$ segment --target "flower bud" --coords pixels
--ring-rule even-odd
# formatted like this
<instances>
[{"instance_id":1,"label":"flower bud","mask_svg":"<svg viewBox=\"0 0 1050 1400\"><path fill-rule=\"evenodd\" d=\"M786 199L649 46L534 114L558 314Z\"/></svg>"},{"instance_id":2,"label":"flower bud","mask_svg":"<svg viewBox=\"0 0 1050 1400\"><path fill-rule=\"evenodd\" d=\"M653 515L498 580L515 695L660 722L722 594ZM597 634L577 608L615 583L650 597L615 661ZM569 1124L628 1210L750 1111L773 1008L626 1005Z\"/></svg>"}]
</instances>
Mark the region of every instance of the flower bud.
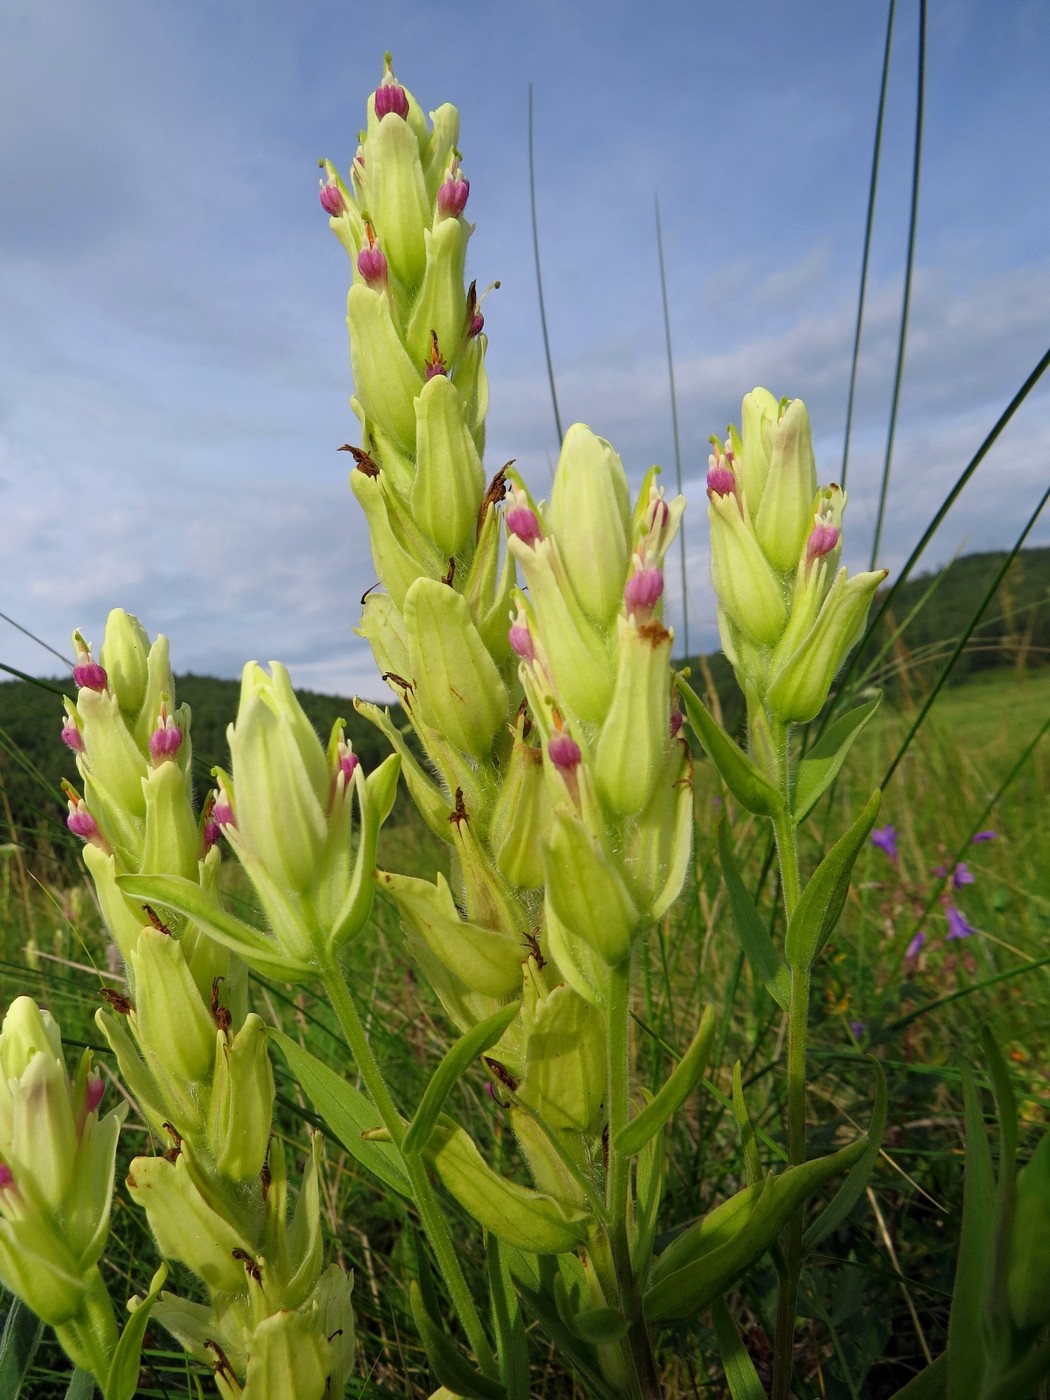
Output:
<instances>
[{"instance_id":1,"label":"flower bud","mask_svg":"<svg viewBox=\"0 0 1050 1400\"><path fill-rule=\"evenodd\" d=\"M622 815L632 815L648 803L661 772L669 736L670 653L674 634L655 620L639 625L633 617L620 617L618 621L618 668L613 698L597 742L594 760L594 775L601 798Z\"/></svg>"},{"instance_id":2,"label":"flower bud","mask_svg":"<svg viewBox=\"0 0 1050 1400\"><path fill-rule=\"evenodd\" d=\"M330 776L327 761L319 739L295 695L287 671L280 663L272 662L270 676L253 661L244 667L237 720L227 731L235 779L238 854L251 873L250 862L255 861L287 890L302 895L311 892L325 839Z\"/></svg>"},{"instance_id":3,"label":"flower bud","mask_svg":"<svg viewBox=\"0 0 1050 1400\"><path fill-rule=\"evenodd\" d=\"M647 566L640 555L635 555L633 569L624 588L623 600L628 617L634 618L641 624L647 622L663 594L664 588L664 575L662 569Z\"/></svg>"},{"instance_id":4,"label":"flower bud","mask_svg":"<svg viewBox=\"0 0 1050 1400\"><path fill-rule=\"evenodd\" d=\"M580 817L563 807L555 812L551 835L545 844L546 901L561 923L587 944L611 967L621 963L629 954L632 939L639 926L639 914L614 860Z\"/></svg>"},{"instance_id":5,"label":"flower bud","mask_svg":"<svg viewBox=\"0 0 1050 1400\"><path fill-rule=\"evenodd\" d=\"M421 577L409 588L404 605L404 619L420 715L456 748L479 759L487 757L498 729L506 721L508 704L506 688L473 623L465 599L444 584Z\"/></svg>"},{"instance_id":6,"label":"flower bud","mask_svg":"<svg viewBox=\"0 0 1050 1400\"><path fill-rule=\"evenodd\" d=\"M467 558L473 549L478 515L485 492L484 470L465 421L464 405L455 384L446 377L431 378L424 386L416 402L417 469L411 492L411 513L419 526L445 557Z\"/></svg>"},{"instance_id":7,"label":"flower bud","mask_svg":"<svg viewBox=\"0 0 1050 1400\"><path fill-rule=\"evenodd\" d=\"M208 1119L208 1142L219 1172L237 1181L245 1181L258 1176L265 1159L270 1137L274 1082L267 1046L266 1026L256 1014L251 1012L232 1040L225 1032L212 1030L217 1042Z\"/></svg>"},{"instance_id":8,"label":"flower bud","mask_svg":"<svg viewBox=\"0 0 1050 1400\"><path fill-rule=\"evenodd\" d=\"M345 202L342 194L337 185L334 181L327 182L322 181L320 185L320 204L330 218L337 218L345 211Z\"/></svg>"},{"instance_id":9,"label":"flower bud","mask_svg":"<svg viewBox=\"0 0 1050 1400\"><path fill-rule=\"evenodd\" d=\"M779 416L779 402L767 389L757 388L743 398L741 416L741 435L737 435L731 430L733 446L733 470L745 495L752 518L758 510L764 495L771 459L770 433Z\"/></svg>"},{"instance_id":10,"label":"flower bud","mask_svg":"<svg viewBox=\"0 0 1050 1400\"><path fill-rule=\"evenodd\" d=\"M543 882L543 864L542 843L549 831L552 817L551 807L543 772L542 749L526 741L524 720L519 718L514 742L492 814L489 838L496 864L502 875L513 885L527 889L537 889Z\"/></svg>"},{"instance_id":11,"label":"flower bud","mask_svg":"<svg viewBox=\"0 0 1050 1400\"><path fill-rule=\"evenodd\" d=\"M535 961L531 959L525 980L521 1015L527 1039L526 1068L517 1090L517 1100L536 1111L549 1127L556 1130L572 1129L588 1135L596 1129L606 1090L606 1057L604 1020L598 1011L568 986L561 984L548 991L536 973Z\"/></svg>"},{"instance_id":12,"label":"flower bud","mask_svg":"<svg viewBox=\"0 0 1050 1400\"><path fill-rule=\"evenodd\" d=\"M381 83L374 93L374 101L376 116L380 119L392 113L403 120L407 119L409 111L409 102L405 90L394 78L390 65L388 56L385 73Z\"/></svg>"},{"instance_id":13,"label":"flower bud","mask_svg":"<svg viewBox=\"0 0 1050 1400\"><path fill-rule=\"evenodd\" d=\"M628 484L621 460L607 441L595 435L587 426L579 423L570 426L564 438L553 485L547 518L557 542L567 577L578 601L592 622L608 624L621 606L629 556L630 497Z\"/></svg>"},{"instance_id":14,"label":"flower bud","mask_svg":"<svg viewBox=\"0 0 1050 1400\"><path fill-rule=\"evenodd\" d=\"M712 580L719 603L729 617L752 641L764 645L774 645L782 632L787 616L779 582L764 553L746 515L746 501L739 504L735 496L709 493L709 517L711 529Z\"/></svg>"},{"instance_id":15,"label":"flower bud","mask_svg":"<svg viewBox=\"0 0 1050 1400\"><path fill-rule=\"evenodd\" d=\"M768 434L771 448L770 464L761 501L756 510L749 500L758 540L769 562L780 571L793 570L803 552L812 520L813 504L818 485L808 412L800 399L789 403L777 422L769 424Z\"/></svg>"},{"instance_id":16,"label":"flower bud","mask_svg":"<svg viewBox=\"0 0 1050 1400\"><path fill-rule=\"evenodd\" d=\"M816 717L824 703L832 682L850 650L862 633L875 592L887 575L887 570L858 574L847 580L844 567L835 579L808 634L794 652L779 665L772 678L767 697L770 709L786 722L804 723Z\"/></svg>"}]
</instances>

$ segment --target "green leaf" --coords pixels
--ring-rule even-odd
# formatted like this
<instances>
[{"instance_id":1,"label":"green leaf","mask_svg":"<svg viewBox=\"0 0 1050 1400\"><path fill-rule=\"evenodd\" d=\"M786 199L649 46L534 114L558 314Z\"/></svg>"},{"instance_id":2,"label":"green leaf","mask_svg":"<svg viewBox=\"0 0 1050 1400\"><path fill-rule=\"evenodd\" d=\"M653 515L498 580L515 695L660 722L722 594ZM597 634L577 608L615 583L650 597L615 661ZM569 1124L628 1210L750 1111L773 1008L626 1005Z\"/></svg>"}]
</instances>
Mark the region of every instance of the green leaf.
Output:
<instances>
[{"instance_id":1,"label":"green leaf","mask_svg":"<svg viewBox=\"0 0 1050 1400\"><path fill-rule=\"evenodd\" d=\"M363 1139L362 1134L383 1126L379 1113L370 1100L339 1074L284 1033L271 1028L267 1034L277 1043L292 1073L323 1120L351 1155L384 1185L411 1199L412 1190L397 1150L390 1142Z\"/></svg>"},{"instance_id":2,"label":"green leaf","mask_svg":"<svg viewBox=\"0 0 1050 1400\"><path fill-rule=\"evenodd\" d=\"M732 1083L732 1101L733 1111L741 1137L741 1145L745 1168L745 1178L748 1186L759 1184L761 1180L761 1165L753 1128L743 1096L742 1086L741 1063L738 1059L734 1064Z\"/></svg>"},{"instance_id":3,"label":"green leaf","mask_svg":"<svg viewBox=\"0 0 1050 1400\"><path fill-rule=\"evenodd\" d=\"M767 1400L766 1392L760 1380L752 1360L743 1343L737 1327L726 1306L724 1298L718 1297L712 1305L712 1318L721 1361L732 1400Z\"/></svg>"},{"instance_id":4,"label":"green leaf","mask_svg":"<svg viewBox=\"0 0 1050 1400\"><path fill-rule=\"evenodd\" d=\"M87 1370L77 1367L72 1375L66 1393L65 1400L92 1400L96 1393L96 1386L94 1376Z\"/></svg>"},{"instance_id":5,"label":"green leaf","mask_svg":"<svg viewBox=\"0 0 1050 1400\"><path fill-rule=\"evenodd\" d=\"M881 800L881 791L876 789L860 814L847 831L826 855L804 889L789 924L785 941L785 955L791 967L804 971L809 969L837 924L848 893L853 866L876 820Z\"/></svg>"},{"instance_id":6,"label":"green leaf","mask_svg":"<svg viewBox=\"0 0 1050 1400\"><path fill-rule=\"evenodd\" d=\"M790 1216L833 1175L852 1166L864 1152L865 1142L861 1140L833 1154L767 1177L762 1183L747 1188L683 1231L656 1260L651 1273L652 1283L644 1297L645 1318L654 1323L688 1319L727 1290L773 1243Z\"/></svg>"},{"instance_id":7,"label":"green leaf","mask_svg":"<svg viewBox=\"0 0 1050 1400\"><path fill-rule=\"evenodd\" d=\"M628 1333L628 1323L616 1309L605 1307L594 1309L588 1309L577 1313L573 1321L574 1330L582 1340L593 1345L603 1345L619 1341Z\"/></svg>"},{"instance_id":8,"label":"green leaf","mask_svg":"<svg viewBox=\"0 0 1050 1400\"><path fill-rule=\"evenodd\" d=\"M414 1280L409 1285L409 1299L415 1323L435 1376L439 1383L457 1395L473 1400L507 1400L507 1390L501 1382L483 1376L474 1369L451 1340L443 1323L432 1316L424 1301L420 1284Z\"/></svg>"},{"instance_id":9,"label":"green leaf","mask_svg":"<svg viewBox=\"0 0 1050 1400\"><path fill-rule=\"evenodd\" d=\"M0 1344L0 1395L16 1400L20 1393L22 1383L39 1345L44 1325L22 1300L8 1293L4 1293L9 1303Z\"/></svg>"},{"instance_id":10,"label":"green leaf","mask_svg":"<svg viewBox=\"0 0 1050 1400\"><path fill-rule=\"evenodd\" d=\"M778 790L744 752L721 728L710 715L699 698L684 681L679 680L678 689L685 712L704 749L715 765L730 791L746 810L760 816L772 816L783 809L783 800Z\"/></svg>"},{"instance_id":11,"label":"green leaf","mask_svg":"<svg viewBox=\"0 0 1050 1400\"><path fill-rule=\"evenodd\" d=\"M876 1098L871 1125L867 1137L865 1150L831 1200L805 1232L803 1238L803 1250L807 1255L829 1234L844 1222L865 1189L878 1157L886 1126L888 1102L886 1078L880 1063L875 1059L874 1064L877 1076Z\"/></svg>"},{"instance_id":12,"label":"green leaf","mask_svg":"<svg viewBox=\"0 0 1050 1400\"><path fill-rule=\"evenodd\" d=\"M163 1261L152 1278L148 1294L138 1302L123 1329L112 1357L104 1391L105 1400L133 1400L138 1391L143 1340L150 1314L168 1274L168 1266Z\"/></svg>"},{"instance_id":13,"label":"green leaf","mask_svg":"<svg viewBox=\"0 0 1050 1400\"><path fill-rule=\"evenodd\" d=\"M402 1144L403 1155L421 1151L427 1143L454 1085L479 1056L497 1042L518 1013L520 1003L512 1002L472 1028L449 1049L432 1075Z\"/></svg>"},{"instance_id":14,"label":"green leaf","mask_svg":"<svg viewBox=\"0 0 1050 1400\"><path fill-rule=\"evenodd\" d=\"M209 893L194 881L179 876L157 875L119 875L116 882L126 896L170 909L198 924L213 939L237 953L257 971L278 980L298 982L316 971L304 963L285 956L274 938L224 910Z\"/></svg>"},{"instance_id":15,"label":"green leaf","mask_svg":"<svg viewBox=\"0 0 1050 1400\"><path fill-rule=\"evenodd\" d=\"M946 1392L948 1361L947 1353L943 1353L915 1376L903 1387L893 1394L892 1400L945 1400Z\"/></svg>"},{"instance_id":16,"label":"green leaf","mask_svg":"<svg viewBox=\"0 0 1050 1400\"><path fill-rule=\"evenodd\" d=\"M948 1333L948 1373L946 1394L949 1400L967 1400L980 1393L986 1365L983 1330L987 1299L987 1274L990 1261L994 1227L994 1199L992 1159L977 1089L968 1065L961 1066L965 1105L966 1144L962 1226Z\"/></svg>"},{"instance_id":17,"label":"green leaf","mask_svg":"<svg viewBox=\"0 0 1050 1400\"><path fill-rule=\"evenodd\" d=\"M798 765L794 786L792 805L792 819L796 825L801 824L836 777L854 741L879 708L882 699L881 692L876 698L850 711L830 725Z\"/></svg>"},{"instance_id":18,"label":"green leaf","mask_svg":"<svg viewBox=\"0 0 1050 1400\"><path fill-rule=\"evenodd\" d=\"M737 935L745 955L775 1001L784 1010L788 1009L790 994L790 969L777 950L744 885L728 836L727 822L723 815L718 828L718 845L723 878L729 894Z\"/></svg>"},{"instance_id":19,"label":"green leaf","mask_svg":"<svg viewBox=\"0 0 1050 1400\"><path fill-rule=\"evenodd\" d=\"M618 1134L614 1146L617 1155L635 1156L659 1131L703 1079L715 1031L715 1016L713 1007L706 1006L702 1015L699 1027L689 1047L655 1096Z\"/></svg>"},{"instance_id":20,"label":"green leaf","mask_svg":"<svg viewBox=\"0 0 1050 1400\"><path fill-rule=\"evenodd\" d=\"M501 1376L507 1392L507 1400L530 1400L530 1376L526 1330L507 1261L508 1248L494 1236L488 1235L486 1258L492 1316Z\"/></svg>"}]
</instances>

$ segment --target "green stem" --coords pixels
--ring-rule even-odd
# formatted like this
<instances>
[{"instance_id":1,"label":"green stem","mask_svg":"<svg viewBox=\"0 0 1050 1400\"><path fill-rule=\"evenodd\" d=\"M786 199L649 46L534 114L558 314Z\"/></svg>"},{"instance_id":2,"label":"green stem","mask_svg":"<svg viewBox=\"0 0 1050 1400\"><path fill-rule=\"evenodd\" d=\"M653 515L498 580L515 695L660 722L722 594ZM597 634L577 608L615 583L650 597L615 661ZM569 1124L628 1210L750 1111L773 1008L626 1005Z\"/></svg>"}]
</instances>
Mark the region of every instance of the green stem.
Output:
<instances>
[{"instance_id":1,"label":"green stem","mask_svg":"<svg viewBox=\"0 0 1050 1400\"><path fill-rule=\"evenodd\" d=\"M416 1153L401 1157L412 1188L414 1201L453 1306L480 1367L486 1375L497 1377L499 1372L473 1297L465 1279L447 1221L435 1195L422 1160ZM338 1017L347 1044L356 1062L368 1091L395 1146L400 1150L406 1133L406 1126L386 1086L341 970L334 959L321 969L321 979Z\"/></svg>"},{"instance_id":2,"label":"green stem","mask_svg":"<svg viewBox=\"0 0 1050 1400\"><path fill-rule=\"evenodd\" d=\"M616 1150L617 1139L629 1120L629 982L630 960L611 970L609 982L608 1037L608 1090L609 1134L606 1201L608 1217L606 1231L622 1315L628 1323L625 1360L629 1368L631 1400L659 1400L660 1388L640 1292L631 1261L627 1219L628 1215L630 1156Z\"/></svg>"},{"instance_id":3,"label":"green stem","mask_svg":"<svg viewBox=\"0 0 1050 1400\"><path fill-rule=\"evenodd\" d=\"M116 1322L112 1304L97 1265L92 1271L81 1307L74 1316L63 1323L55 1325L55 1333L65 1353L78 1367L94 1375L100 1389L104 1389L110 1365L118 1340Z\"/></svg>"},{"instance_id":4,"label":"green stem","mask_svg":"<svg viewBox=\"0 0 1050 1400\"><path fill-rule=\"evenodd\" d=\"M809 967L793 966L788 1012L787 1062L787 1126L789 1167L803 1164L806 1159L806 1065L811 978ZM803 1218L801 1208L789 1221L781 1238L781 1255L774 1349L774 1370L771 1400L790 1400L796 1303L802 1262ZM788 811L787 735L784 731L777 746L782 754L780 786L785 798L785 808L773 821L778 854L786 917L789 922L798 904L801 891L796 830Z\"/></svg>"}]
</instances>

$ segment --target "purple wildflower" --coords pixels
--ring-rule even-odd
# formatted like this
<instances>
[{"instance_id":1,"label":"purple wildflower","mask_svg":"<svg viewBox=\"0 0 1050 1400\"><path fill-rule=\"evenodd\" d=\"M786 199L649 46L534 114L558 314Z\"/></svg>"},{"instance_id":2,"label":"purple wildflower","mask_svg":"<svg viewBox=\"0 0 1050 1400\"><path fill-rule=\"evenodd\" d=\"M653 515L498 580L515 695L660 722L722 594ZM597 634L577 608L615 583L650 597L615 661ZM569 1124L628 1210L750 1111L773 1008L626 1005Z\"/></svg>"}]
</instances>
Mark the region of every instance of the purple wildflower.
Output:
<instances>
[{"instance_id":1,"label":"purple wildflower","mask_svg":"<svg viewBox=\"0 0 1050 1400\"><path fill-rule=\"evenodd\" d=\"M905 955L906 959L910 961L915 959L921 950L925 942L925 934L922 930L918 930L909 943Z\"/></svg>"},{"instance_id":2,"label":"purple wildflower","mask_svg":"<svg viewBox=\"0 0 1050 1400\"><path fill-rule=\"evenodd\" d=\"M897 837L895 829L891 824L881 828L875 828L871 834L871 843L885 853L889 859L894 861L898 859Z\"/></svg>"},{"instance_id":3,"label":"purple wildflower","mask_svg":"<svg viewBox=\"0 0 1050 1400\"><path fill-rule=\"evenodd\" d=\"M968 937L978 931L970 925L960 910L950 903L945 906L948 925L947 940L954 940Z\"/></svg>"},{"instance_id":4,"label":"purple wildflower","mask_svg":"<svg viewBox=\"0 0 1050 1400\"><path fill-rule=\"evenodd\" d=\"M975 834L971 839L971 844L977 844L994 840L998 838L998 833L993 830L984 830Z\"/></svg>"},{"instance_id":5,"label":"purple wildflower","mask_svg":"<svg viewBox=\"0 0 1050 1400\"><path fill-rule=\"evenodd\" d=\"M972 872L970 872L965 862L960 862L956 864L952 877L952 884L955 889L959 889L967 885L973 884L976 878Z\"/></svg>"},{"instance_id":6,"label":"purple wildflower","mask_svg":"<svg viewBox=\"0 0 1050 1400\"><path fill-rule=\"evenodd\" d=\"M861 1020L850 1020L848 1023L849 1029L855 1040L860 1040L864 1035L866 1028L865 1022Z\"/></svg>"}]
</instances>

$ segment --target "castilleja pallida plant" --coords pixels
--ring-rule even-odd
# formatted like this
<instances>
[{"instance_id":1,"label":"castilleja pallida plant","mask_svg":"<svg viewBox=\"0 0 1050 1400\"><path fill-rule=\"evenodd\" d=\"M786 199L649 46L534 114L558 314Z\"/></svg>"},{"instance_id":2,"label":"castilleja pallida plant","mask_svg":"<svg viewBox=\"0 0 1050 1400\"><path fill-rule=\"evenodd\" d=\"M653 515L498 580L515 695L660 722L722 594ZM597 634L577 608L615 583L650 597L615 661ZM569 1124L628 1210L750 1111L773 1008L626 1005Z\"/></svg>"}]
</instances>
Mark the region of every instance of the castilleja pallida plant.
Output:
<instances>
[{"instance_id":1,"label":"castilleja pallida plant","mask_svg":"<svg viewBox=\"0 0 1050 1400\"><path fill-rule=\"evenodd\" d=\"M349 1276L322 1261L318 1135L292 1206L285 1153L273 1130L272 1039L330 1131L383 1188L412 1206L423 1232L408 1300L442 1399L529 1400L529 1333L540 1331L594 1400L658 1400L660 1331L710 1310L734 1398L766 1395L725 1303L728 1292L767 1253L779 1274L773 1400L788 1400L799 1271L821 1237L845 1219L873 1170L887 1113L883 1079L869 1135L817 1160L806 1152L806 1039L812 966L844 911L852 866L877 817L877 792L804 882L796 830L834 779L877 700L845 715L802 757L792 729L817 717L883 576L841 569L844 492L818 486L806 407L755 389L708 469L713 579L722 642L748 702L747 752L720 729L673 665L663 571L685 504L665 497L653 467L635 495L614 447L580 423L565 435L547 502L512 467L484 467L487 334L475 283L466 279L470 185L461 164L457 111L445 104L427 117L388 60L346 178L325 160L319 201L351 262L347 309L358 433L350 484L367 520L375 575L359 625L417 743L387 710L356 702L395 752L366 774L337 721L325 745L312 728L281 663L245 666L226 768L197 816L191 799L189 710L176 704L166 642L115 611L97 660L81 636L62 738L76 753L83 791L69 787L69 815L127 976L97 1020L156 1147L132 1161L126 1184L166 1257L193 1271L206 1302L162 1293L163 1266L119 1338L97 1265L106 1230L117 1114L98 1120L98 1081L87 1058L70 1081L52 1021L29 1002L14 1004L0 1038L0 1276L56 1327L70 1354L101 1380L106 1400L132 1400L146 1316L157 1317L212 1374L223 1400L336 1400L354 1364ZM735 1066L731 1109L743 1141L741 1189L697 1219L660 1220L666 1124L702 1083L716 1032L713 1008L692 1007L689 1042L664 1080L635 1083L632 996L643 940L681 896L692 861L694 768L682 721L688 719L736 802L772 824L787 920L780 947L746 889L723 823L718 856L743 950L786 1022L786 1166L764 1167ZM972 1373L984 1398L1028 1395L1045 1308L1046 1151L1018 1177L1005 1158L995 1216L974 1206L967 1256L991 1277L986 1294L964 1289L953 1355L918 1394L961 1396ZM341 954L368 931L376 890L398 911L408 952L444 1008L454 1036L415 1104L385 1082ZM252 1011L252 974L297 986L320 983L352 1057L335 1068ZM426 825L448 848L450 875L426 879L376 867L378 842L401 773ZM489 1324L445 1210L450 1195L484 1233ZM450 1092L467 1075L490 1090L498 1148L453 1116ZM218 873L225 847L252 887L254 914L227 909ZM830 1204L803 1232L801 1208L839 1173L847 1174ZM992 1172L976 1147L971 1157L982 1201ZM972 1313L984 1295L992 1312L984 1333Z\"/></svg>"}]
</instances>

